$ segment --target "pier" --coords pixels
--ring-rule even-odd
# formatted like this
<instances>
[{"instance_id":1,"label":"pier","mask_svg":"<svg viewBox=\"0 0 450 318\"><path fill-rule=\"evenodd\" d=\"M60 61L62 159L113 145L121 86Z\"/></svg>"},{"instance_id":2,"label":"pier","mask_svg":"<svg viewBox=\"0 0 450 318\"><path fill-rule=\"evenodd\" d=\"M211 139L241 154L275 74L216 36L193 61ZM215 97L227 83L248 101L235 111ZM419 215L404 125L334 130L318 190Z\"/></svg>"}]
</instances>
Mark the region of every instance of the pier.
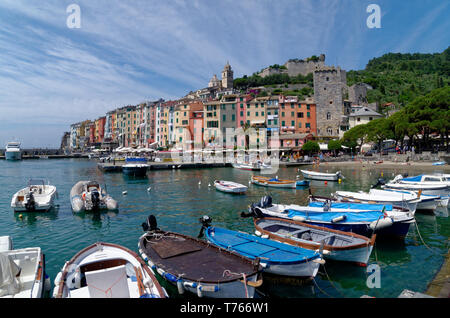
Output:
<instances>
[{"instance_id":1,"label":"pier","mask_svg":"<svg viewBox=\"0 0 450 318\"><path fill-rule=\"evenodd\" d=\"M450 253L448 253L442 266L440 270L429 284L426 293L427 295L439 298L450 298Z\"/></svg>"}]
</instances>

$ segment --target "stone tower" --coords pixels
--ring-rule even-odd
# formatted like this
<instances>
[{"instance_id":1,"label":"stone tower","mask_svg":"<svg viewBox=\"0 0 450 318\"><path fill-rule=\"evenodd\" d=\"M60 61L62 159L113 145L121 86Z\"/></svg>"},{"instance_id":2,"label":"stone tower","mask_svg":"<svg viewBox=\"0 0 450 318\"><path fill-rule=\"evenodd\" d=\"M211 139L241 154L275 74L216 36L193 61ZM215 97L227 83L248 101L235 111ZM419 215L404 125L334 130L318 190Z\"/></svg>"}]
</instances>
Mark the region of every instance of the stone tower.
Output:
<instances>
[{"instance_id":1,"label":"stone tower","mask_svg":"<svg viewBox=\"0 0 450 318\"><path fill-rule=\"evenodd\" d=\"M225 89L229 89L233 88L233 72L228 62L227 63L222 72L222 88Z\"/></svg>"},{"instance_id":2,"label":"stone tower","mask_svg":"<svg viewBox=\"0 0 450 318\"><path fill-rule=\"evenodd\" d=\"M316 104L317 133L319 137L338 137L339 135L340 126L344 113L343 96L343 92L346 88L346 72L338 67L323 67L314 71L314 97Z\"/></svg>"}]
</instances>

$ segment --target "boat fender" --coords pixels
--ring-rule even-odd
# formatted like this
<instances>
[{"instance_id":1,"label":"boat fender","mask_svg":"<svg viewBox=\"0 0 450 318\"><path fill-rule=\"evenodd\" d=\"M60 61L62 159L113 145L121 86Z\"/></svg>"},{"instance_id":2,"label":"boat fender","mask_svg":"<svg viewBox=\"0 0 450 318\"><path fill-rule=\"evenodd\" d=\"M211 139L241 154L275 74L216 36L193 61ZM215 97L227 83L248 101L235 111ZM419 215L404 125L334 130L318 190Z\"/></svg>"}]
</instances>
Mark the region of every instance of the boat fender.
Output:
<instances>
[{"instance_id":1,"label":"boat fender","mask_svg":"<svg viewBox=\"0 0 450 318\"><path fill-rule=\"evenodd\" d=\"M142 252L141 255L143 259L147 262L148 260L148 258L146 254Z\"/></svg>"},{"instance_id":2,"label":"boat fender","mask_svg":"<svg viewBox=\"0 0 450 318\"><path fill-rule=\"evenodd\" d=\"M369 226L372 230L376 230L385 228L390 226L394 223L393 222L392 218L388 217L375 221L371 222Z\"/></svg>"},{"instance_id":3,"label":"boat fender","mask_svg":"<svg viewBox=\"0 0 450 318\"><path fill-rule=\"evenodd\" d=\"M188 287L193 288L197 288L197 283L193 282L184 282L183 285L185 288Z\"/></svg>"},{"instance_id":4,"label":"boat fender","mask_svg":"<svg viewBox=\"0 0 450 318\"><path fill-rule=\"evenodd\" d=\"M302 222L306 220L305 217L299 216L295 216L294 215L293 220Z\"/></svg>"},{"instance_id":5,"label":"boat fender","mask_svg":"<svg viewBox=\"0 0 450 318\"><path fill-rule=\"evenodd\" d=\"M45 277L44 286L45 291L47 292L51 290L51 281L49 276L45 273Z\"/></svg>"},{"instance_id":6,"label":"boat fender","mask_svg":"<svg viewBox=\"0 0 450 318\"><path fill-rule=\"evenodd\" d=\"M199 298L202 298L203 296L202 289L202 285L199 284L197 287L197 294Z\"/></svg>"},{"instance_id":7,"label":"boat fender","mask_svg":"<svg viewBox=\"0 0 450 318\"><path fill-rule=\"evenodd\" d=\"M270 238L269 237L269 235L265 234L266 235L261 235L261 238L266 239Z\"/></svg>"},{"instance_id":8,"label":"boat fender","mask_svg":"<svg viewBox=\"0 0 450 318\"><path fill-rule=\"evenodd\" d=\"M325 263L325 260L321 258L317 258L319 259L314 259L313 262L318 263L322 265L326 264Z\"/></svg>"},{"instance_id":9,"label":"boat fender","mask_svg":"<svg viewBox=\"0 0 450 318\"><path fill-rule=\"evenodd\" d=\"M347 218L346 217L345 215L341 215L343 216L336 217L332 219L331 220L332 223L336 223L342 221L343 221Z\"/></svg>"},{"instance_id":10,"label":"boat fender","mask_svg":"<svg viewBox=\"0 0 450 318\"><path fill-rule=\"evenodd\" d=\"M264 268L269 268L269 264L267 263L260 262L260 265Z\"/></svg>"},{"instance_id":11,"label":"boat fender","mask_svg":"<svg viewBox=\"0 0 450 318\"><path fill-rule=\"evenodd\" d=\"M329 255L331 252L328 250L323 250L322 253L324 255ZM320 249L316 249L318 250L315 250L315 252L320 253Z\"/></svg>"},{"instance_id":12,"label":"boat fender","mask_svg":"<svg viewBox=\"0 0 450 318\"><path fill-rule=\"evenodd\" d=\"M183 281L180 279L178 279L177 282L177 287L179 294L184 294L184 288Z\"/></svg>"},{"instance_id":13,"label":"boat fender","mask_svg":"<svg viewBox=\"0 0 450 318\"><path fill-rule=\"evenodd\" d=\"M262 233L256 230L254 233L256 234L254 235L261 236L262 234Z\"/></svg>"}]
</instances>

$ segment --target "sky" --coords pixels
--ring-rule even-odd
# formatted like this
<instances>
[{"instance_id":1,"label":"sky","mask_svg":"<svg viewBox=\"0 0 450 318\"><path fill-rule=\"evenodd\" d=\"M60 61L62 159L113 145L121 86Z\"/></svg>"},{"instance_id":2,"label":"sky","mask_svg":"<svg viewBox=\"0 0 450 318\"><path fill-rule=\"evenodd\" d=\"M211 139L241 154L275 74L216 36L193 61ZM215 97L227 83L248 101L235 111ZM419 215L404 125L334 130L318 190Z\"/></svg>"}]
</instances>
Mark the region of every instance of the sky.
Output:
<instances>
[{"instance_id":1,"label":"sky","mask_svg":"<svg viewBox=\"0 0 450 318\"><path fill-rule=\"evenodd\" d=\"M435 53L444 51L450 44L450 0L223 0L219 1L203 0L134 0L130 1L110 0L0 0L0 148L13 139L22 141L22 148L59 148L63 133L69 130L71 124L88 119L93 120L116 108L162 98L167 100L179 98L194 90L206 87L210 78L216 73L219 78L225 64L229 62L233 69L235 78L252 74L270 65L283 64L290 59L326 54L325 64L339 66L346 70L364 69L369 60L389 52L412 53ZM377 4L381 10L381 28L368 28L367 19L373 12L365 11L370 4ZM67 21L73 12L66 9L76 3L80 9L80 28L69 28Z\"/></svg>"}]
</instances>

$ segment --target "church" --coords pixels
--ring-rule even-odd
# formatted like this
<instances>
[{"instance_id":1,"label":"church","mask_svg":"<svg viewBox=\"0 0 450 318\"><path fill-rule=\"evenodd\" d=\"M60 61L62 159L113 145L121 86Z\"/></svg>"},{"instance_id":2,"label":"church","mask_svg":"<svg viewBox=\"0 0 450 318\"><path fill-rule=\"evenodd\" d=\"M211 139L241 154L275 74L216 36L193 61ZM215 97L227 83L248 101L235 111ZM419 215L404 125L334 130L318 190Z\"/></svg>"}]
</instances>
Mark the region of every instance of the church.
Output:
<instances>
[{"instance_id":1,"label":"church","mask_svg":"<svg viewBox=\"0 0 450 318\"><path fill-rule=\"evenodd\" d=\"M198 98L204 101L216 98L220 95L228 95L234 93L233 85L234 73L228 61L227 63L222 71L220 80L215 73L209 82L207 87L198 90L194 92L190 92L186 97L191 98Z\"/></svg>"}]
</instances>

